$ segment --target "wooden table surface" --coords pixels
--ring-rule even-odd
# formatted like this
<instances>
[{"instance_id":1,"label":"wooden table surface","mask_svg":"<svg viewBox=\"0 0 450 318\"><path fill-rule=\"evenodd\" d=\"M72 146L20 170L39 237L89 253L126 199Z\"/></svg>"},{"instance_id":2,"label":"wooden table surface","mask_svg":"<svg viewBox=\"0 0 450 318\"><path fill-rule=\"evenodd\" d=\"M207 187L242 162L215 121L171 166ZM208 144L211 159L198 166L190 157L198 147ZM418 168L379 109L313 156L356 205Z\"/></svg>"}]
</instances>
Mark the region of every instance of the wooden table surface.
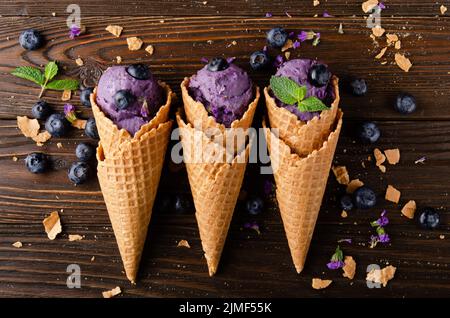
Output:
<instances>
[{"instance_id":1,"label":"wooden table surface","mask_svg":"<svg viewBox=\"0 0 450 318\"><path fill-rule=\"evenodd\" d=\"M393 62L393 48L387 52L385 66L373 58L381 48L374 45L361 10L361 1L321 0L320 6L314 7L311 0L263 1L117 1L79 0L83 24L88 32L72 41L68 36L66 6L74 1L0 1L0 297L101 297L101 292L120 285L126 297L385 297L450 296L450 216L448 208L450 187L450 17L440 15L440 4L450 5L449 1L398 0L386 1L387 9L383 11L382 26L389 32L398 34L403 42L401 52L407 53L414 65L409 73L402 72ZM55 59L73 75L78 69L74 60L79 56L92 67L113 65L116 56L123 56L123 63L148 62L156 76L170 84L179 95L179 83L202 66L201 57L234 56L260 87L267 85L270 74L251 71L248 62L249 54L265 45L265 30L281 25L291 31L312 30L322 33L322 41L316 48L306 43L291 56L323 59L341 79L342 107L345 113L344 127L335 156L335 163L346 165L352 178L359 178L376 191L380 199L376 208L366 211L353 211L343 220L337 200L343 188L330 176L305 269L300 275L294 271L279 213L272 197L267 198L268 209L258 217L250 218L241 207L236 209L217 276L209 278L193 214L179 215L156 209L152 218L137 285L133 287L125 278L120 257L97 180L75 187L67 180L66 168L75 159L74 148L80 142L89 139L76 130L66 139L53 138L41 148L21 134L16 126L16 115L29 115L40 88L9 74L14 67L25 65L38 66ZM362 120L376 120L383 134L376 146L381 149L400 148L402 161L383 174L369 161L363 169L361 162L373 153L374 146L362 146L355 138L354 127ZM413 198L419 207L430 206L440 209L442 225L432 232L420 229L415 222L399 215L402 205ZM354 281L342 277L342 271L330 271L325 266L340 239L352 238L353 244L342 244L345 254L353 256L358 264ZM41 150L49 153L58 163L58 170L42 175L33 175L26 170L23 160L29 152ZM397 267L396 275L386 288L370 289L365 285L366 265L373 264L384 266L389 263ZM391 222L387 227L393 243L370 249L367 243L372 232L368 222L377 218L383 209L387 209ZM160 193L189 193L185 169L170 169L166 165L161 178ZM30 52L23 50L18 43L18 34L27 27L41 30L48 41L44 48ZM394 97L401 91L413 92L418 102L418 109L413 115L400 115L393 110ZM43 230L42 219L52 211L62 209L63 232L56 240L50 241ZM365 98L354 98L345 91L345 81L352 76L364 77L368 82L369 92ZM243 186L247 192L262 194L261 183L268 178L259 175L258 164L250 164ZM79 290L66 288L66 266L77 263L81 268L82 286ZM143 50L130 52L124 38L137 35L156 48L151 57ZM402 192L400 204L385 202L384 191L390 183ZM334 282L329 288L319 291L311 289L312 277L330 278ZM44 98L61 112L63 104L58 92L48 91ZM104 30L109 23L124 26L122 37L117 39ZM261 225L261 234L241 228L244 223L253 219ZM70 101L81 110L83 119L91 116L90 110L83 107L76 96ZM68 242L68 234L85 235L82 241ZM180 239L188 240L192 249L176 248ZM425 155L425 164L414 164L415 160ZM17 240L24 244L19 250L11 245ZM338 34L339 23L343 24L344 34ZM273 18L264 18L266 12L273 12ZM321 17L325 10L334 17Z\"/></svg>"}]
</instances>

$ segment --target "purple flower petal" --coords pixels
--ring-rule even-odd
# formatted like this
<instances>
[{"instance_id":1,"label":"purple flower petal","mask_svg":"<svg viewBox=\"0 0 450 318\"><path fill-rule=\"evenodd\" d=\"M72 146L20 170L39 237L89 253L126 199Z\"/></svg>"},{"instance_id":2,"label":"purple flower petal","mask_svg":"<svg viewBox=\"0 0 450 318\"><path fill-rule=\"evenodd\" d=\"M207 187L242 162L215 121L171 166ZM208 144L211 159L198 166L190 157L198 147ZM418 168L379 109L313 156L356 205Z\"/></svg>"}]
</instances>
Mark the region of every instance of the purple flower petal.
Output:
<instances>
[{"instance_id":1,"label":"purple flower petal","mask_svg":"<svg viewBox=\"0 0 450 318\"><path fill-rule=\"evenodd\" d=\"M307 40L308 38L308 32L304 31L302 31L297 35L299 36L297 36L301 43L302 42L303 42Z\"/></svg>"},{"instance_id":2,"label":"purple flower petal","mask_svg":"<svg viewBox=\"0 0 450 318\"><path fill-rule=\"evenodd\" d=\"M201 62L207 64L209 62L208 58L204 57L203 56L200 60Z\"/></svg>"},{"instance_id":3,"label":"purple flower petal","mask_svg":"<svg viewBox=\"0 0 450 318\"><path fill-rule=\"evenodd\" d=\"M227 64L228 62L229 64L234 62L236 59L236 57L230 57L225 60L227 60Z\"/></svg>"},{"instance_id":4,"label":"purple flower petal","mask_svg":"<svg viewBox=\"0 0 450 318\"><path fill-rule=\"evenodd\" d=\"M390 242L390 238L388 234L386 233L379 235L378 238L379 242L383 243L387 243Z\"/></svg>"},{"instance_id":5,"label":"purple flower petal","mask_svg":"<svg viewBox=\"0 0 450 318\"><path fill-rule=\"evenodd\" d=\"M70 39L73 39L81 34L81 28L74 24L70 27L69 35Z\"/></svg>"},{"instance_id":6,"label":"purple flower petal","mask_svg":"<svg viewBox=\"0 0 450 318\"><path fill-rule=\"evenodd\" d=\"M327 12L328 11L324 11L323 13L323 17L327 18L332 17L334 17Z\"/></svg>"},{"instance_id":7,"label":"purple flower petal","mask_svg":"<svg viewBox=\"0 0 450 318\"><path fill-rule=\"evenodd\" d=\"M274 15L270 12L267 12L265 15L266 18L270 18Z\"/></svg>"},{"instance_id":8,"label":"purple flower petal","mask_svg":"<svg viewBox=\"0 0 450 318\"><path fill-rule=\"evenodd\" d=\"M263 47L263 52L267 52L268 49L266 45Z\"/></svg>"},{"instance_id":9,"label":"purple flower petal","mask_svg":"<svg viewBox=\"0 0 450 318\"><path fill-rule=\"evenodd\" d=\"M327 267L332 270L335 270L343 267L344 266L344 262L342 261L332 261L328 263L327 262Z\"/></svg>"},{"instance_id":10,"label":"purple flower petal","mask_svg":"<svg viewBox=\"0 0 450 318\"><path fill-rule=\"evenodd\" d=\"M293 49L296 49L300 47L301 46L301 42L297 40L296 39L293 43Z\"/></svg>"},{"instance_id":11,"label":"purple flower petal","mask_svg":"<svg viewBox=\"0 0 450 318\"><path fill-rule=\"evenodd\" d=\"M381 1L378 5L378 7L382 10L386 9L386 7L384 3L382 2Z\"/></svg>"},{"instance_id":12,"label":"purple flower petal","mask_svg":"<svg viewBox=\"0 0 450 318\"><path fill-rule=\"evenodd\" d=\"M274 66L278 68L283 62L284 60L283 61L283 56L281 55L277 55L274 62Z\"/></svg>"},{"instance_id":13,"label":"purple flower petal","mask_svg":"<svg viewBox=\"0 0 450 318\"><path fill-rule=\"evenodd\" d=\"M75 112L75 107L71 104L68 103L64 105L64 112L66 116L70 114Z\"/></svg>"},{"instance_id":14,"label":"purple flower petal","mask_svg":"<svg viewBox=\"0 0 450 318\"><path fill-rule=\"evenodd\" d=\"M252 221L254 222L248 222L244 224L244 228L247 229L251 229L257 232L259 236L259 234L261 234L259 227L259 225L255 222L257 221Z\"/></svg>"},{"instance_id":15,"label":"purple flower petal","mask_svg":"<svg viewBox=\"0 0 450 318\"><path fill-rule=\"evenodd\" d=\"M291 31L288 35L288 37L292 39L294 37L295 33L296 32Z\"/></svg>"}]
</instances>

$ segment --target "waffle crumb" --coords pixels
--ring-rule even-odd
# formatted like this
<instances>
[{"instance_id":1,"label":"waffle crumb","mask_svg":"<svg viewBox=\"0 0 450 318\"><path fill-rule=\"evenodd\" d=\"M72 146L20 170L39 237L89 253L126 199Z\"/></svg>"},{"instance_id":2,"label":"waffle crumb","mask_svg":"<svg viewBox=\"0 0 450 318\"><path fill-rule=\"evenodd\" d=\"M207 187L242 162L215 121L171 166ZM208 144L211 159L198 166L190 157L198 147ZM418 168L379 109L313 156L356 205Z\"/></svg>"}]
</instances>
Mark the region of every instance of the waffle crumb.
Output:
<instances>
[{"instance_id":1,"label":"waffle crumb","mask_svg":"<svg viewBox=\"0 0 450 318\"><path fill-rule=\"evenodd\" d=\"M388 185L387 189L386 190L385 199L388 201L399 204L398 203L400 199L401 193L401 192L395 188L391 185Z\"/></svg>"},{"instance_id":2,"label":"waffle crumb","mask_svg":"<svg viewBox=\"0 0 450 318\"><path fill-rule=\"evenodd\" d=\"M44 229L47 234L47 235L50 240L54 240L59 233L61 233L62 229L59 215L57 211L53 211L50 215L43 220Z\"/></svg>"},{"instance_id":3,"label":"waffle crumb","mask_svg":"<svg viewBox=\"0 0 450 318\"><path fill-rule=\"evenodd\" d=\"M70 242L74 241L78 241L83 239L83 236L76 234L70 234L69 233L68 238Z\"/></svg>"},{"instance_id":4,"label":"waffle crumb","mask_svg":"<svg viewBox=\"0 0 450 318\"><path fill-rule=\"evenodd\" d=\"M400 152L398 148L394 149L388 149L384 151L385 156L389 164L394 165L396 165L400 160Z\"/></svg>"},{"instance_id":5,"label":"waffle crumb","mask_svg":"<svg viewBox=\"0 0 450 318\"><path fill-rule=\"evenodd\" d=\"M332 282L332 280L323 280L319 278L313 278L312 281L312 288L313 288L317 290L323 289L328 287Z\"/></svg>"},{"instance_id":6,"label":"waffle crumb","mask_svg":"<svg viewBox=\"0 0 450 318\"><path fill-rule=\"evenodd\" d=\"M281 49L282 52L284 52L288 50L293 47L293 41L290 39L289 38Z\"/></svg>"},{"instance_id":7,"label":"waffle crumb","mask_svg":"<svg viewBox=\"0 0 450 318\"><path fill-rule=\"evenodd\" d=\"M406 72L410 72L409 71L412 66L412 64L410 60L402 54L398 53L396 53L395 56L395 61L399 68Z\"/></svg>"},{"instance_id":8,"label":"waffle crumb","mask_svg":"<svg viewBox=\"0 0 450 318\"><path fill-rule=\"evenodd\" d=\"M114 35L115 36L119 38L123 30L123 27L116 25L109 25L104 29L107 31Z\"/></svg>"},{"instance_id":9,"label":"waffle crumb","mask_svg":"<svg viewBox=\"0 0 450 318\"><path fill-rule=\"evenodd\" d=\"M379 166L385 162L386 158L386 156L377 148L375 148L374 151L374 155L376 163L376 166Z\"/></svg>"},{"instance_id":10,"label":"waffle crumb","mask_svg":"<svg viewBox=\"0 0 450 318\"><path fill-rule=\"evenodd\" d=\"M375 59L381 59L385 54L387 50L387 47L384 47L375 57Z\"/></svg>"},{"instance_id":11,"label":"waffle crumb","mask_svg":"<svg viewBox=\"0 0 450 318\"><path fill-rule=\"evenodd\" d=\"M378 0L369 0L362 3L362 9L364 13L368 13L371 10L376 6L379 4Z\"/></svg>"},{"instance_id":12,"label":"waffle crumb","mask_svg":"<svg viewBox=\"0 0 450 318\"><path fill-rule=\"evenodd\" d=\"M104 298L111 298L118 295L122 293L121 288L118 286L110 290L102 292L103 299Z\"/></svg>"},{"instance_id":13,"label":"waffle crumb","mask_svg":"<svg viewBox=\"0 0 450 318\"><path fill-rule=\"evenodd\" d=\"M12 246L16 248L21 248L23 246L22 242L18 241L12 244Z\"/></svg>"},{"instance_id":14,"label":"waffle crumb","mask_svg":"<svg viewBox=\"0 0 450 318\"><path fill-rule=\"evenodd\" d=\"M347 218L348 217L348 213L344 210L342 210L341 215L342 218Z\"/></svg>"},{"instance_id":15,"label":"waffle crumb","mask_svg":"<svg viewBox=\"0 0 450 318\"><path fill-rule=\"evenodd\" d=\"M380 37L385 33L385 29L380 26L377 25L376 27L372 28L372 34L376 37Z\"/></svg>"},{"instance_id":16,"label":"waffle crumb","mask_svg":"<svg viewBox=\"0 0 450 318\"><path fill-rule=\"evenodd\" d=\"M351 194L356 190L364 185L364 183L359 179L352 179L348 184L346 190L347 193Z\"/></svg>"},{"instance_id":17,"label":"waffle crumb","mask_svg":"<svg viewBox=\"0 0 450 318\"><path fill-rule=\"evenodd\" d=\"M85 129L85 128L87 121L88 120L81 119L78 119L74 120L71 124L74 128L81 129Z\"/></svg>"},{"instance_id":18,"label":"waffle crumb","mask_svg":"<svg viewBox=\"0 0 450 318\"><path fill-rule=\"evenodd\" d=\"M36 143L41 144L45 143L47 141L51 138L51 134L48 131L44 131L33 137L32 138Z\"/></svg>"},{"instance_id":19,"label":"waffle crumb","mask_svg":"<svg viewBox=\"0 0 450 318\"><path fill-rule=\"evenodd\" d=\"M60 142L59 141L56 145L58 149L59 149L63 148L63 144Z\"/></svg>"},{"instance_id":20,"label":"waffle crumb","mask_svg":"<svg viewBox=\"0 0 450 318\"><path fill-rule=\"evenodd\" d=\"M367 274L366 279L367 281L371 281L378 284L382 284L384 288L385 286L386 288L388 281L389 281L394 278L394 276L396 271L396 267L390 265L381 269L373 269Z\"/></svg>"},{"instance_id":21,"label":"waffle crumb","mask_svg":"<svg viewBox=\"0 0 450 318\"><path fill-rule=\"evenodd\" d=\"M120 56L116 56L116 62L117 64L121 64L122 62L122 57Z\"/></svg>"},{"instance_id":22,"label":"waffle crumb","mask_svg":"<svg viewBox=\"0 0 450 318\"><path fill-rule=\"evenodd\" d=\"M18 157L14 156L13 155L12 159L15 163L16 162L18 161Z\"/></svg>"},{"instance_id":23,"label":"waffle crumb","mask_svg":"<svg viewBox=\"0 0 450 318\"><path fill-rule=\"evenodd\" d=\"M181 247L190 248L190 246L187 240L180 240L177 245L177 247Z\"/></svg>"},{"instance_id":24,"label":"waffle crumb","mask_svg":"<svg viewBox=\"0 0 450 318\"><path fill-rule=\"evenodd\" d=\"M64 90L61 97L61 101L69 101L71 98L72 93L71 90Z\"/></svg>"},{"instance_id":25,"label":"waffle crumb","mask_svg":"<svg viewBox=\"0 0 450 318\"><path fill-rule=\"evenodd\" d=\"M146 52L150 54L148 55L153 55L154 51L154 49L153 45L148 45L145 49Z\"/></svg>"},{"instance_id":26,"label":"waffle crumb","mask_svg":"<svg viewBox=\"0 0 450 318\"><path fill-rule=\"evenodd\" d=\"M136 37L130 37L126 39L129 51L135 51L141 49L143 42L140 38Z\"/></svg>"},{"instance_id":27,"label":"waffle crumb","mask_svg":"<svg viewBox=\"0 0 450 318\"><path fill-rule=\"evenodd\" d=\"M446 6L445 5L441 5L440 7L440 11L443 16L447 11L448 10Z\"/></svg>"},{"instance_id":28,"label":"waffle crumb","mask_svg":"<svg viewBox=\"0 0 450 318\"><path fill-rule=\"evenodd\" d=\"M83 66L84 65L84 61L79 57L75 60L75 63L79 66Z\"/></svg>"},{"instance_id":29,"label":"waffle crumb","mask_svg":"<svg viewBox=\"0 0 450 318\"><path fill-rule=\"evenodd\" d=\"M320 1L318 0L313 0L313 6L315 7L320 5Z\"/></svg>"},{"instance_id":30,"label":"waffle crumb","mask_svg":"<svg viewBox=\"0 0 450 318\"><path fill-rule=\"evenodd\" d=\"M332 169L338 183L343 185L347 185L350 181L350 178L346 167L344 166L333 166Z\"/></svg>"},{"instance_id":31,"label":"waffle crumb","mask_svg":"<svg viewBox=\"0 0 450 318\"><path fill-rule=\"evenodd\" d=\"M413 219L416 211L416 203L414 200L410 200L405 204L401 210L402 215L403 215L410 219Z\"/></svg>"},{"instance_id":32,"label":"waffle crumb","mask_svg":"<svg viewBox=\"0 0 450 318\"><path fill-rule=\"evenodd\" d=\"M40 126L40 125L37 119L31 119L26 116L17 116L17 125L20 130L25 137L29 137L32 138L37 136L39 132Z\"/></svg>"},{"instance_id":33,"label":"waffle crumb","mask_svg":"<svg viewBox=\"0 0 450 318\"><path fill-rule=\"evenodd\" d=\"M343 272L343 277L349 278L351 280L354 278L356 270L356 263L353 258L352 256L346 256L344 260L344 267L342 268L344 273Z\"/></svg>"}]
</instances>

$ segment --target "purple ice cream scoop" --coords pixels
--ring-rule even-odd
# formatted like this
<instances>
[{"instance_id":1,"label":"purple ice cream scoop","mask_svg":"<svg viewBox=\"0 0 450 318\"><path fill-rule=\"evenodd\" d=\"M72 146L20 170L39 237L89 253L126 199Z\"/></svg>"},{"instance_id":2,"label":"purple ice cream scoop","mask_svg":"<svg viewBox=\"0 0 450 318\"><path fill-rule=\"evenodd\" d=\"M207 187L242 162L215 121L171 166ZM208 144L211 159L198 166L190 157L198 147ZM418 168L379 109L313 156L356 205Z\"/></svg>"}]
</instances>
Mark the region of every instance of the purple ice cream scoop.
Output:
<instances>
[{"instance_id":1,"label":"purple ice cream scoop","mask_svg":"<svg viewBox=\"0 0 450 318\"><path fill-rule=\"evenodd\" d=\"M276 72L275 76L283 77L287 77L302 86L306 86L307 92L305 98L314 96L323 101L329 107L334 100L334 90L331 81L326 85L322 87L317 87L312 84L309 79L308 76L310 69L315 65L324 64L318 61L309 59L293 59L282 64ZM302 121L308 121L315 117L320 115L320 112L301 112L296 105L287 105L281 102L275 97L278 106L285 108L297 116Z\"/></svg>"},{"instance_id":2,"label":"purple ice cream scoop","mask_svg":"<svg viewBox=\"0 0 450 318\"><path fill-rule=\"evenodd\" d=\"M232 122L237 119L240 119L248 108L249 104L253 98L253 85L251 80L246 72L237 66L220 58L222 64L218 67L211 62L200 70L190 78L189 87L189 93L195 100L202 103L210 114L212 114L218 123L223 123L226 127L230 127Z\"/></svg>"},{"instance_id":3,"label":"purple ice cream scoop","mask_svg":"<svg viewBox=\"0 0 450 318\"><path fill-rule=\"evenodd\" d=\"M99 81L97 89L96 103L107 116L120 128L126 129L132 136L139 130L141 126L150 121L162 104L164 92L162 88L150 72L147 66L140 64L135 64L128 66L116 66L110 67L104 72Z\"/></svg>"}]
</instances>

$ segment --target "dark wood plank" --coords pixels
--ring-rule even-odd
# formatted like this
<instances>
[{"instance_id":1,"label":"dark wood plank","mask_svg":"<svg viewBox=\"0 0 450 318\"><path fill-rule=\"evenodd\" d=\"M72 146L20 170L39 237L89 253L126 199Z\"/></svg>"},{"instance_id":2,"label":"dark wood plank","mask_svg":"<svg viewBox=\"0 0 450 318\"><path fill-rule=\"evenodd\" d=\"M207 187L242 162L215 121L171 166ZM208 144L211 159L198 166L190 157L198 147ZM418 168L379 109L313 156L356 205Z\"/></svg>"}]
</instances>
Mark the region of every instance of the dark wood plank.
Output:
<instances>
[{"instance_id":1,"label":"dark wood plank","mask_svg":"<svg viewBox=\"0 0 450 318\"><path fill-rule=\"evenodd\" d=\"M169 83L179 94L179 85L183 78L191 75L202 66L201 57L213 57L221 54L237 57L237 62L249 71L256 84L266 86L271 75L267 72L259 73L251 71L247 61L252 51L260 49L265 45L264 31L280 24L293 31L311 29L321 32L323 41L317 48L306 42L299 50L293 52L292 57L301 56L321 59L329 63L333 71L342 78L342 89L350 76L366 77L370 87L368 96L364 99L349 97L343 88L343 103L347 118L393 119L400 120L406 118L394 111L392 106L396 95L403 90L416 94L419 106L418 111L406 119L450 119L450 108L446 107L450 94L448 80L450 67L448 58L450 46L446 45L449 39L450 20L433 18L385 19L382 25L390 32L394 32L402 36L403 52L408 52L414 65L409 73L404 73L393 62L393 50L388 53L388 65L382 65L373 58L380 49L374 46L362 18L316 19L312 18L272 19L222 17L182 18L168 18L161 24L158 18L85 18L83 22L89 33L75 40L68 39L64 18L0 18L2 28L0 47L1 61L0 66L0 118L13 118L17 115L27 115L31 106L36 100L39 90L35 85L7 74L16 66L29 64L36 65L44 64L49 60L58 60L69 72L78 69L73 60L79 56L86 60L94 61L104 68L113 64L117 55L123 56L123 64L138 61L149 63L157 77ZM42 30L48 40L48 46L36 52L25 52L18 44L17 38L24 25ZM155 45L155 54L151 57L143 50L132 52L128 50L125 37L139 35L146 43ZM125 27L122 38L117 39L103 29L110 23L117 23ZM61 109L60 93L48 92L44 97ZM337 29L340 22L344 24L345 35L338 34ZM77 96L72 100L78 107ZM232 41L237 41L237 45L231 45ZM279 53L272 51L273 56Z\"/></svg>"},{"instance_id":2,"label":"dark wood plank","mask_svg":"<svg viewBox=\"0 0 450 318\"><path fill-rule=\"evenodd\" d=\"M69 185L64 168L43 176L28 174L23 165L23 157L27 152L38 148L24 138L14 127L14 121L2 120L0 128L0 215L0 296L29 296L98 297L101 291L118 285L123 287L125 296L215 296L224 297L251 296L292 297L355 296L402 297L450 295L450 290L447 283L450 260L448 197L450 189L450 181L445 176L450 175L450 122L423 121L419 122L389 121L379 123L384 136L377 145L381 149L400 147L402 156L400 165L388 166L387 174L382 174L371 162L363 169L360 162L372 153L373 147L355 143L353 131L356 121L347 120L336 154L335 163L347 165L352 178L359 178L376 190L380 197L377 208L367 211L352 211L346 219L341 219L336 196L343 190L331 176L305 270L300 276L294 273L281 222L273 198L268 200L269 210L260 216L250 219L238 205L231 227L218 275L213 278L208 278L195 221L194 215L175 215L162 211L154 211L137 287L130 286L124 277L121 263L113 234L96 180L77 188ZM438 231L422 231L415 223L400 216L400 207L385 201L382 196L388 183L402 191L401 205L412 198L421 206L431 205L440 208L443 224ZM354 256L358 265L356 278L353 285L338 272L330 272L325 266L339 239L353 238L353 245L343 245L345 253ZM367 289L364 279L366 266L373 263L384 265L388 262L398 267L398 272L386 289ZM371 249L366 245L371 233L369 222L377 217L383 208L388 209L391 222L387 229L392 238L392 244ZM185 169L175 173L165 169L159 190L172 194L188 190ZM41 222L45 214L60 209L64 230L62 235L53 242L46 238ZM77 131L69 140L63 140L64 148L56 149L55 140L44 146L45 151L68 163L75 159L73 153L75 144L84 138ZM67 264L80 264L83 277L81 290L68 289L65 284ZM258 175L258 165L250 165L243 188L250 192L261 192L260 185L265 178ZM334 279L333 287L323 291L315 291L310 288L311 277L325 277ZM262 235L242 229L242 225L249 220L256 220L262 227ZM192 249L180 249L175 246L180 239L188 239ZM86 235L80 242L68 242L67 234ZM425 165L417 165L413 162L420 156L427 156ZM17 240L24 242L24 247L18 250L10 245ZM170 180L177 180L179 186L175 191ZM19 155L18 163L11 160L12 155Z\"/></svg>"},{"instance_id":3,"label":"dark wood plank","mask_svg":"<svg viewBox=\"0 0 450 318\"><path fill-rule=\"evenodd\" d=\"M362 0L321 0L320 6L314 7L312 0L260 1L256 0L240 1L211 0L207 1L200 0L192 1L168 0L158 1L154 0L120 1L114 1L114 5L105 5L104 1L80 0L76 2L80 7L83 17L92 16L121 16L125 12L130 16L167 15L177 16L194 15L236 15L236 13L249 16L258 16L263 17L268 11L275 15L287 17L286 12L293 16L313 16L317 14L322 15L325 10L332 15L339 16L364 15L361 6ZM53 11L59 16L67 16L66 7L74 1L67 0L31 1L23 1L3 0L0 4L0 11L2 15L22 16L50 16ZM386 16L435 16L440 14L439 8L441 3L437 1L423 1L417 0L405 2L404 0L390 0L385 3L388 8L384 11Z\"/></svg>"}]
</instances>

